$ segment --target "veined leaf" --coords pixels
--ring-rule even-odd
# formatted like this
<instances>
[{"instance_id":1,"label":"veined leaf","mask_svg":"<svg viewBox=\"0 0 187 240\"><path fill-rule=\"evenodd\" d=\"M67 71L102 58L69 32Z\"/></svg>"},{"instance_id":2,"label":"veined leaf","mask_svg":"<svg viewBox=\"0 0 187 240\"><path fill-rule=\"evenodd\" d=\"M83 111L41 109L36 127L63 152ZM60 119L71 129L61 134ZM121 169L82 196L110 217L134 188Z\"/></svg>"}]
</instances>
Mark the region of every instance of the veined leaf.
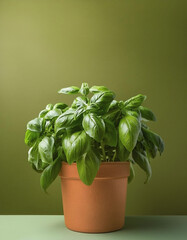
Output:
<instances>
[{"instance_id":1,"label":"veined leaf","mask_svg":"<svg viewBox=\"0 0 187 240\"><path fill-rule=\"evenodd\" d=\"M127 109L131 109L138 108L146 98L146 96L141 94L138 95L133 97L124 102L124 107Z\"/></svg>"},{"instance_id":2,"label":"veined leaf","mask_svg":"<svg viewBox=\"0 0 187 240\"><path fill-rule=\"evenodd\" d=\"M39 132L35 132L28 130L27 129L25 136L25 143L29 146L31 147L35 142L38 138L40 134Z\"/></svg>"},{"instance_id":3,"label":"veined leaf","mask_svg":"<svg viewBox=\"0 0 187 240\"><path fill-rule=\"evenodd\" d=\"M67 104L63 103L56 103L53 108L54 109L59 109L63 110L67 108L69 106Z\"/></svg>"},{"instance_id":4,"label":"veined leaf","mask_svg":"<svg viewBox=\"0 0 187 240\"><path fill-rule=\"evenodd\" d=\"M122 143L129 152L131 152L134 148L137 142L139 133L140 131L140 123L136 117L128 115L127 115L121 119L119 125L119 137Z\"/></svg>"},{"instance_id":5,"label":"veined leaf","mask_svg":"<svg viewBox=\"0 0 187 240\"><path fill-rule=\"evenodd\" d=\"M72 134L73 135L68 135L63 139L62 143L63 149L65 153L66 157L68 163L71 164L75 161L76 161L85 153L89 150L90 144L90 139L87 135L85 131L79 131Z\"/></svg>"},{"instance_id":6,"label":"veined leaf","mask_svg":"<svg viewBox=\"0 0 187 240\"><path fill-rule=\"evenodd\" d=\"M147 178L145 182L146 183L148 182L151 177L152 173L151 166L148 159L145 151L140 152L135 149L132 152L132 156L134 160L140 167L141 168L146 172Z\"/></svg>"},{"instance_id":7,"label":"veined leaf","mask_svg":"<svg viewBox=\"0 0 187 240\"><path fill-rule=\"evenodd\" d=\"M48 112L50 110L45 109L43 110L39 113L38 117L41 118L45 117L45 116Z\"/></svg>"},{"instance_id":8,"label":"veined leaf","mask_svg":"<svg viewBox=\"0 0 187 240\"><path fill-rule=\"evenodd\" d=\"M47 163L49 164L53 162L53 152L54 142L54 138L52 137L44 137L40 143L39 143L38 147L40 155L42 162Z\"/></svg>"},{"instance_id":9,"label":"veined leaf","mask_svg":"<svg viewBox=\"0 0 187 240\"><path fill-rule=\"evenodd\" d=\"M43 119L41 118L36 118L28 122L27 127L27 129L34 132L38 132L38 133L42 132L42 125Z\"/></svg>"},{"instance_id":10,"label":"veined leaf","mask_svg":"<svg viewBox=\"0 0 187 240\"><path fill-rule=\"evenodd\" d=\"M79 88L75 86L70 86L72 87L62 88L62 89L58 91L58 93L69 94L77 94L78 93L80 89Z\"/></svg>"},{"instance_id":11,"label":"veined leaf","mask_svg":"<svg viewBox=\"0 0 187 240\"><path fill-rule=\"evenodd\" d=\"M91 185L99 169L100 163L100 161L96 155L93 151L89 151L83 155L82 156L81 158L77 160L77 167L80 178L84 184L85 183L87 185Z\"/></svg>"},{"instance_id":12,"label":"veined leaf","mask_svg":"<svg viewBox=\"0 0 187 240\"><path fill-rule=\"evenodd\" d=\"M96 114L92 113L88 113L88 114L84 116L82 124L84 129L88 135L94 139L98 142L101 142L102 138L103 139L105 131L105 124L102 118L98 117Z\"/></svg>"},{"instance_id":13,"label":"veined leaf","mask_svg":"<svg viewBox=\"0 0 187 240\"><path fill-rule=\"evenodd\" d=\"M106 146L107 145L112 147L116 147L117 143L117 131L113 123L110 121L106 119L104 120L105 126L105 132L103 140Z\"/></svg>"},{"instance_id":14,"label":"veined leaf","mask_svg":"<svg viewBox=\"0 0 187 240\"><path fill-rule=\"evenodd\" d=\"M59 116L63 113L62 112L60 109L52 109L54 110L50 110L45 116L45 119L48 120L50 120Z\"/></svg>"},{"instance_id":15,"label":"veined leaf","mask_svg":"<svg viewBox=\"0 0 187 240\"><path fill-rule=\"evenodd\" d=\"M130 153L124 146L120 140L119 138L117 148L117 157L121 162L126 161L128 160Z\"/></svg>"},{"instance_id":16,"label":"veined leaf","mask_svg":"<svg viewBox=\"0 0 187 240\"><path fill-rule=\"evenodd\" d=\"M103 86L94 86L90 88L90 92L95 93L104 92L108 91L106 92L111 91L109 89Z\"/></svg>"},{"instance_id":17,"label":"veined leaf","mask_svg":"<svg viewBox=\"0 0 187 240\"><path fill-rule=\"evenodd\" d=\"M153 112L149 109L142 106L140 106L139 109L141 113L142 118L148 120L152 121L156 121L156 118Z\"/></svg>"},{"instance_id":18,"label":"veined leaf","mask_svg":"<svg viewBox=\"0 0 187 240\"><path fill-rule=\"evenodd\" d=\"M72 108L85 107L87 105L88 99L84 96L80 96L76 98L75 99L72 104L71 106Z\"/></svg>"},{"instance_id":19,"label":"veined leaf","mask_svg":"<svg viewBox=\"0 0 187 240\"><path fill-rule=\"evenodd\" d=\"M148 141L152 142L157 147L159 152L160 152L161 155L164 150L164 143L161 137L157 134L147 129L143 128L142 127L142 131L145 139Z\"/></svg>"}]
</instances>

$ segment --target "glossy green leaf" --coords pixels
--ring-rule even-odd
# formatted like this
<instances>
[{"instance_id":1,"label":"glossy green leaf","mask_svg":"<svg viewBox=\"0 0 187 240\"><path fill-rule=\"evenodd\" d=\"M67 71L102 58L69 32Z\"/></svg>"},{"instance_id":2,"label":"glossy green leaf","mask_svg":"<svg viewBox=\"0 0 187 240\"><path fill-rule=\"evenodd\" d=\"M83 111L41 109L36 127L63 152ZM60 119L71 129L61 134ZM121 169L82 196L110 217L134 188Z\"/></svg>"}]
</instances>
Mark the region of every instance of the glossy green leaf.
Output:
<instances>
[{"instance_id":1,"label":"glossy green leaf","mask_svg":"<svg viewBox=\"0 0 187 240\"><path fill-rule=\"evenodd\" d=\"M46 190L56 178L58 175L61 169L61 164L62 166L61 160L58 158L48 166L45 169L42 174L40 178L40 185L43 190L46 191Z\"/></svg>"},{"instance_id":2,"label":"glossy green leaf","mask_svg":"<svg viewBox=\"0 0 187 240\"><path fill-rule=\"evenodd\" d=\"M87 105L88 99L84 96L80 96L76 98L75 99L72 104L71 106L72 108L85 107Z\"/></svg>"},{"instance_id":3,"label":"glossy green leaf","mask_svg":"<svg viewBox=\"0 0 187 240\"><path fill-rule=\"evenodd\" d=\"M39 113L38 117L41 118L45 117L45 116L48 112L50 110L45 109L43 110Z\"/></svg>"},{"instance_id":4,"label":"glossy green leaf","mask_svg":"<svg viewBox=\"0 0 187 240\"><path fill-rule=\"evenodd\" d=\"M53 104L49 104L46 106L46 110L50 111L51 110L53 109Z\"/></svg>"},{"instance_id":5,"label":"glossy green leaf","mask_svg":"<svg viewBox=\"0 0 187 240\"><path fill-rule=\"evenodd\" d=\"M50 119L56 118L62 114L62 111L59 109L52 109L54 110L50 110L45 116L46 121L47 120L52 120Z\"/></svg>"},{"instance_id":6,"label":"glossy green leaf","mask_svg":"<svg viewBox=\"0 0 187 240\"><path fill-rule=\"evenodd\" d=\"M102 138L103 139L105 132L105 124L102 118L93 113L88 113L88 114L84 116L82 124L84 129L88 135L94 139L98 142L101 142Z\"/></svg>"},{"instance_id":7,"label":"glossy green leaf","mask_svg":"<svg viewBox=\"0 0 187 240\"><path fill-rule=\"evenodd\" d=\"M82 83L81 88L79 91L82 95L87 96L89 92L89 87L87 83Z\"/></svg>"},{"instance_id":8,"label":"glossy green leaf","mask_svg":"<svg viewBox=\"0 0 187 240\"><path fill-rule=\"evenodd\" d=\"M128 178L128 183L131 183L132 181L135 177L135 173L134 168L132 163L130 163L130 174Z\"/></svg>"},{"instance_id":9,"label":"glossy green leaf","mask_svg":"<svg viewBox=\"0 0 187 240\"><path fill-rule=\"evenodd\" d=\"M104 120L105 126L105 132L103 140L106 146L107 145L112 147L116 147L117 143L117 131L113 123L110 121L106 119Z\"/></svg>"},{"instance_id":10,"label":"glossy green leaf","mask_svg":"<svg viewBox=\"0 0 187 240\"><path fill-rule=\"evenodd\" d=\"M92 103L98 104L97 105L103 113L107 112L109 107L115 96L114 93L110 92L98 92L100 93L95 93L92 97L90 101Z\"/></svg>"},{"instance_id":11,"label":"glossy green leaf","mask_svg":"<svg viewBox=\"0 0 187 240\"><path fill-rule=\"evenodd\" d=\"M152 121L156 121L156 118L153 112L149 109L142 106L140 106L139 109L141 113L142 118L148 120Z\"/></svg>"},{"instance_id":12,"label":"glossy green leaf","mask_svg":"<svg viewBox=\"0 0 187 240\"><path fill-rule=\"evenodd\" d=\"M68 135L63 139L62 144L63 149L65 153L66 157L68 163L71 164L75 161L76 161L85 153L89 150L90 144L90 139L87 135L85 131L83 130L84 131L79 131L72 134L73 135Z\"/></svg>"},{"instance_id":13,"label":"glossy green leaf","mask_svg":"<svg viewBox=\"0 0 187 240\"><path fill-rule=\"evenodd\" d=\"M63 110L67 108L69 106L67 104L63 103L56 103L53 108L54 109L58 109Z\"/></svg>"},{"instance_id":14,"label":"glossy green leaf","mask_svg":"<svg viewBox=\"0 0 187 240\"><path fill-rule=\"evenodd\" d=\"M58 117L55 122L55 130L56 134L59 130L62 130L70 127L72 128L76 126L78 123L79 125L79 118L76 119L75 116L75 111L73 109L69 109Z\"/></svg>"},{"instance_id":15,"label":"glossy green leaf","mask_svg":"<svg viewBox=\"0 0 187 240\"><path fill-rule=\"evenodd\" d=\"M30 131L31 130L27 130L25 136L25 143L29 146L31 147L35 142L38 138L40 134L41 133Z\"/></svg>"},{"instance_id":16,"label":"glossy green leaf","mask_svg":"<svg viewBox=\"0 0 187 240\"><path fill-rule=\"evenodd\" d=\"M117 157L121 162L126 161L128 160L130 153L124 146L120 140L119 138L117 148Z\"/></svg>"},{"instance_id":17,"label":"glossy green leaf","mask_svg":"<svg viewBox=\"0 0 187 240\"><path fill-rule=\"evenodd\" d=\"M147 183L151 177L152 173L151 166L148 159L145 151L140 152L135 149L132 152L132 156L134 160L140 167L141 168L146 172L147 177L145 183Z\"/></svg>"},{"instance_id":18,"label":"glossy green leaf","mask_svg":"<svg viewBox=\"0 0 187 240\"><path fill-rule=\"evenodd\" d=\"M111 91L109 89L104 86L94 86L90 88L90 92L95 93L104 92L108 91L106 92Z\"/></svg>"},{"instance_id":19,"label":"glossy green leaf","mask_svg":"<svg viewBox=\"0 0 187 240\"><path fill-rule=\"evenodd\" d=\"M144 137L146 140L151 142L157 147L159 152L161 153L159 154L162 154L164 150L164 143L162 138L157 134L147 129L143 128L142 129L142 130Z\"/></svg>"},{"instance_id":20,"label":"glossy green leaf","mask_svg":"<svg viewBox=\"0 0 187 240\"><path fill-rule=\"evenodd\" d=\"M87 185L91 185L99 169L100 163L100 161L96 155L93 151L88 151L90 152L85 153L82 157L77 160L77 167L80 178L84 184L85 183Z\"/></svg>"},{"instance_id":21,"label":"glossy green leaf","mask_svg":"<svg viewBox=\"0 0 187 240\"><path fill-rule=\"evenodd\" d=\"M146 98L146 96L141 94L138 95L133 97L124 102L124 107L127 109L131 109L138 108Z\"/></svg>"},{"instance_id":22,"label":"glossy green leaf","mask_svg":"<svg viewBox=\"0 0 187 240\"><path fill-rule=\"evenodd\" d=\"M53 152L54 142L54 138L52 137L44 137L40 143L39 143L38 147L40 155L42 162L47 163L49 164L53 162Z\"/></svg>"},{"instance_id":23,"label":"glossy green leaf","mask_svg":"<svg viewBox=\"0 0 187 240\"><path fill-rule=\"evenodd\" d=\"M58 91L58 93L69 94L77 94L78 93L80 89L79 88L75 86L70 86L72 87L62 88L62 89Z\"/></svg>"},{"instance_id":24,"label":"glossy green leaf","mask_svg":"<svg viewBox=\"0 0 187 240\"><path fill-rule=\"evenodd\" d=\"M27 127L27 129L34 132L38 132L38 133L42 132L42 125L43 119L41 118L36 118L28 122Z\"/></svg>"},{"instance_id":25,"label":"glossy green leaf","mask_svg":"<svg viewBox=\"0 0 187 240\"><path fill-rule=\"evenodd\" d=\"M120 120L119 127L119 137L122 143L129 152L131 152L134 148L137 142L139 134L141 128L140 127L140 123L137 118L133 116L128 115L124 117Z\"/></svg>"}]
</instances>

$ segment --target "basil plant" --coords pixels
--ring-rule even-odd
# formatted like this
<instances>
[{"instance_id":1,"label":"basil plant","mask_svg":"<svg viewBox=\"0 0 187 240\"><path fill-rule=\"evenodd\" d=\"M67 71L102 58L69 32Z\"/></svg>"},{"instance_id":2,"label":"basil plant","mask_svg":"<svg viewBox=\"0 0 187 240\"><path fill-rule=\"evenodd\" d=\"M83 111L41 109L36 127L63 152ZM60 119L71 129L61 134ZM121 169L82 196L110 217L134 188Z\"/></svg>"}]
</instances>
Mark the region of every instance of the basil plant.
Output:
<instances>
[{"instance_id":1,"label":"basil plant","mask_svg":"<svg viewBox=\"0 0 187 240\"><path fill-rule=\"evenodd\" d=\"M74 100L71 106L66 105L65 103L49 104L39 114L36 118L28 122L25 137L25 142L30 148L28 152L28 160L36 172L41 173L40 184L45 191L58 175L61 169L63 160L69 164L76 163L80 178L84 184L91 185L95 177L102 162L119 162L130 161L130 171L129 182L133 179L135 175L133 166L136 164L145 171L146 175L145 183L149 180L152 174L151 165L151 159L156 157L157 152L162 153L164 149L164 144L162 138L148 128L147 122L156 120L155 116L151 110L141 105L146 98L146 96L140 94L125 101L120 101L114 100L115 94L107 88L103 86L94 86L90 88L87 83L83 83L80 89L74 86L61 89L59 94L79 94ZM88 94L93 94L89 99Z\"/></svg>"}]
</instances>

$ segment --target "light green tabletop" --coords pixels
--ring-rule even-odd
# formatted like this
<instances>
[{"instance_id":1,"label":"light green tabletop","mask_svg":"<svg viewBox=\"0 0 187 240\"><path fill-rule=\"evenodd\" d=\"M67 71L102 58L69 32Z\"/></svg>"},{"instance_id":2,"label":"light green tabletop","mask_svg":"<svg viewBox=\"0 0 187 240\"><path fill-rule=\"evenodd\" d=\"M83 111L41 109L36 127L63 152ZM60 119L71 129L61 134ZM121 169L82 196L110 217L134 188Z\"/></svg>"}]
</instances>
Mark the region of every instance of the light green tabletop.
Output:
<instances>
[{"instance_id":1,"label":"light green tabletop","mask_svg":"<svg viewBox=\"0 0 187 240\"><path fill-rule=\"evenodd\" d=\"M122 230L114 232L109 233L95 234L89 234L74 232L67 229L64 224L64 217L62 216L36 215L16 215L12 216L8 215L5 216L1 215L0 218L0 239L3 240L70 240L90 240L88 239L95 240L103 239L111 240L109 239L118 240L139 240L143 239L145 240L150 239L148 240L156 239L160 240L164 239L187 240L187 216L152 216L126 217L126 224Z\"/></svg>"}]
</instances>

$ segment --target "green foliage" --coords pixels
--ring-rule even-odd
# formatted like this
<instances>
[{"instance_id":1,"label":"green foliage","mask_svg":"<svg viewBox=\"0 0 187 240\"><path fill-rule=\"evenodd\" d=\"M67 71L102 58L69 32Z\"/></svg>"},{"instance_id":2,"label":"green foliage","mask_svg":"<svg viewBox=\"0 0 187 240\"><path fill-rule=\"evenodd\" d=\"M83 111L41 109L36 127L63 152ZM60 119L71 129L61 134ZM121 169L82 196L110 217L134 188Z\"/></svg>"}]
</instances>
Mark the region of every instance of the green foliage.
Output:
<instances>
[{"instance_id":1,"label":"green foliage","mask_svg":"<svg viewBox=\"0 0 187 240\"><path fill-rule=\"evenodd\" d=\"M25 142L30 148L28 152L28 160L32 167L36 172L41 173L40 184L45 192L58 175L60 171L62 161L72 164L73 162L77 163L77 167L80 178L86 185L91 185L98 171L101 162L106 161L130 161L130 174L128 182L131 182L135 175L134 164L136 164L145 171L147 177L145 183L149 180L152 174L151 167L151 159L156 157L158 151L161 154L164 150L164 144L162 138L157 134L151 131L145 123L149 121L156 121L156 117L151 110L141 105L146 98L146 96L140 94L125 101L118 101L114 100L115 94L104 86L94 86L90 88L87 83L82 83L80 88L74 86L60 89L59 93L68 94L80 94L74 100L70 107L64 103L49 104L39 113L38 117L28 122L25 137ZM89 93L93 96L88 97Z\"/></svg>"}]
</instances>

